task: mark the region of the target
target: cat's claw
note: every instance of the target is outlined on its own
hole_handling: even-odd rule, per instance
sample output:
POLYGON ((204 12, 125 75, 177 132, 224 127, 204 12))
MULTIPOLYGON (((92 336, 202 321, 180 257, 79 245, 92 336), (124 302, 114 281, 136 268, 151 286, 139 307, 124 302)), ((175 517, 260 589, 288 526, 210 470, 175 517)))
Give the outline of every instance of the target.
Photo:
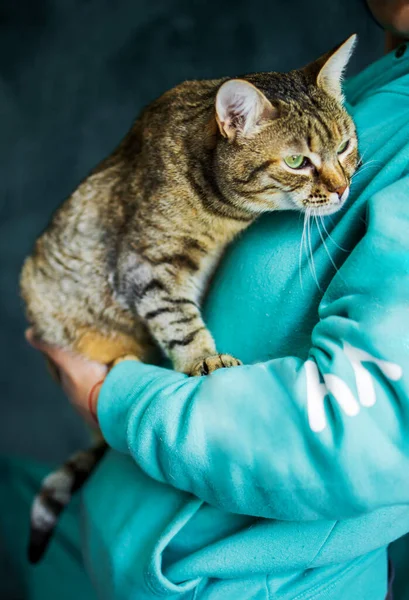
POLYGON ((218 355, 209 356, 202 359, 194 365, 190 371, 189 376, 204 376, 208 375, 217 370, 223 368, 229 368, 242 365, 241 361, 230 355, 226 354, 216 354, 218 355))

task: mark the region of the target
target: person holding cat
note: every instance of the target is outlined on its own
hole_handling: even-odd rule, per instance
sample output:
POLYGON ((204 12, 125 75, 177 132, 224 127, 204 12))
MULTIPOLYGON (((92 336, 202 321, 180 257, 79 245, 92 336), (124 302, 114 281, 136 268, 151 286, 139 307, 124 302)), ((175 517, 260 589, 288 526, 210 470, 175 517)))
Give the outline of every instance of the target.
POLYGON ((407 236, 409 175, 409 51, 403 40, 409 36, 409 2, 369 2, 375 18, 391 31, 387 41, 390 53, 345 85, 347 107, 357 127, 363 166, 355 176, 346 209, 307 231, 311 261, 298 257, 300 233, 298 216, 291 212, 264 216, 229 249, 217 273, 205 305, 205 317, 219 348, 240 358, 245 366, 219 370, 208 377, 190 378, 170 370, 125 359, 107 374, 105 365, 86 362, 63 351, 37 342, 30 331, 27 339, 57 365, 66 394, 85 415, 97 420, 104 436, 116 452, 108 452, 83 493, 83 549, 94 593, 85 581, 77 596, 119 599, 169 597, 201 600, 267 598, 382 600, 388 592, 386 546, 409 531, 409 488, 406 475, 409 457, 407 438, 409 357, 406 342, 409 253, 407 236))

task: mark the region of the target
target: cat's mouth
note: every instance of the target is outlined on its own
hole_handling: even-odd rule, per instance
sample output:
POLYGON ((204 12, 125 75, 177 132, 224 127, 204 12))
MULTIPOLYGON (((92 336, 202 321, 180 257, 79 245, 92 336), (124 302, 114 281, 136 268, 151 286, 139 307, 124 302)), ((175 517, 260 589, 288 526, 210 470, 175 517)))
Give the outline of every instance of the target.
POLYGON ((324 194, 309 197, 302 201, 302 209, 305 213, 308 211, 318 216, 324 216, 334 214, 343 207, 349 195, 349 185, 343 192, 341 196, 336 193, 324 194))
POLYGON ((320 216, 325 216, 333 214, 337 212, 341 208, 343 204, 339 203, 335 204, 330 202, 323 204, 310 203, 306 202, 303 207, 303 211, 306 212, 308 211, 315 215, 320 216))

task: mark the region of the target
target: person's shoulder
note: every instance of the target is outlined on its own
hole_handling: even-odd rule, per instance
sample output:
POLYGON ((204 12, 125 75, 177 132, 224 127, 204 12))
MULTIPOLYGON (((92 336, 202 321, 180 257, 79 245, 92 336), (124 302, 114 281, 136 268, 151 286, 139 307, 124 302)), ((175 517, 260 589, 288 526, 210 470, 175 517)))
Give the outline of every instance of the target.
POLYGON ((396 49, 372 63, 359 73, 351 78, 346 79, 343 86, 346 99, 347 105, 354 106, 367 96, 376 92, 400 79, 404 76, 409 74, 409 42, 403 43, 396 49))

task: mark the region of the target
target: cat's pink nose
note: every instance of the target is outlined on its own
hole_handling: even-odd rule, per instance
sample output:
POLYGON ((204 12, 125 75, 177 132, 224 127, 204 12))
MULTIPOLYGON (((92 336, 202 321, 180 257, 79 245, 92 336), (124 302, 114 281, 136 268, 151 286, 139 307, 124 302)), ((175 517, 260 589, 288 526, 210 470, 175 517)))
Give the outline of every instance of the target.
POLYGON ((339 202, 345 202, 347 199, 349 195, 349 185, 340 185, 339 187, 334 190, 336 194, 338 197, 339 202))
POLYGON ((334 190, 337 195, 341 198, 345 192, 348 186, 346 185, 344 185, 339 187, 334 190))

